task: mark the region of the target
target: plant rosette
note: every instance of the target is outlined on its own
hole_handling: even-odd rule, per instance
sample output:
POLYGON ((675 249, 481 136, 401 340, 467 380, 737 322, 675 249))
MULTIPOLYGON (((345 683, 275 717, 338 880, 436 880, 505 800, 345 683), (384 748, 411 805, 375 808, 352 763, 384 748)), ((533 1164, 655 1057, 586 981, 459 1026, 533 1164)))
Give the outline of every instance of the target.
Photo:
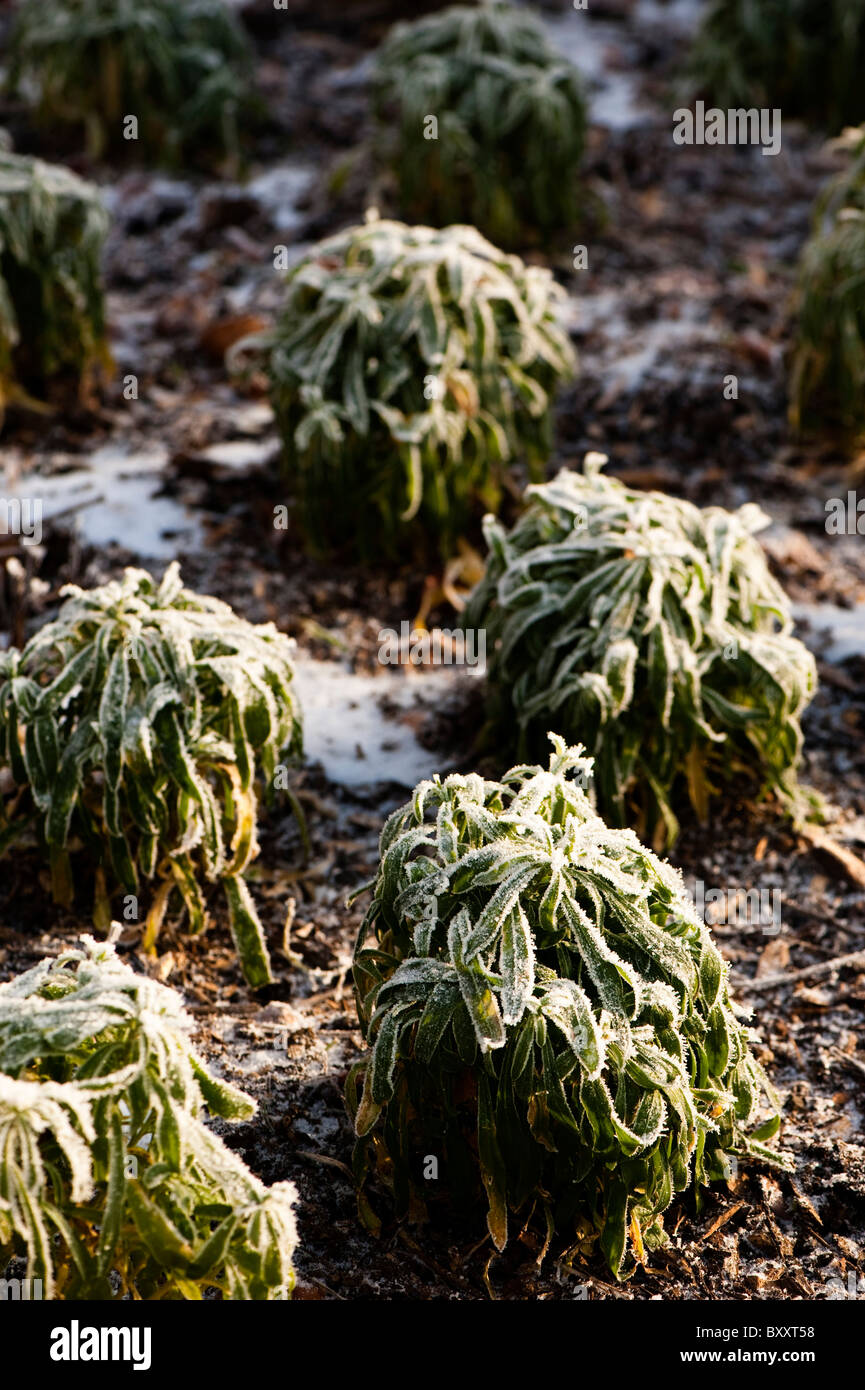
POLYGON ((318 244, 287 277, 285 301, 273 332, 248 341, 267 349, 271 397, 285 445, 285 474, 295 495, 306 540, 316 551, 345 550, 370 558, 436 546, 447 557, 475 513, 498 506, 508 466, 522 462, 537 477, 551 448, 552 401, 556 386, 574 373, 576 362, 570 342, 556 316, 564 294, 548 271, 497 250, 472 227, 454 226, 440 231, 372 217, 364 223, 318 244))
POLYGON ((364 1188, 374 1173, 392 1193, 398 1214, 419 1217, 435 1184, 424 1182, 430 1157, 452 1203, 470 1215, 485 1190, 491 1239, 503 1250, 516 1212, 522 1229, 537 1212, 546 1231, 596 1240, 614 1276, 623 1277, 665 1240, 661 1216, 677 1192, 731 1175, 733 1155, 786 1163, 767 1143, 781 1124, 775 1096, 728 998, 727 966, 685 894, 681 875, 643 846, 632 830, 610 830, 592 808, 581 784, 591 761, 554 734, 549 767, 516 766, 498 783, 473 775, 421 782, 409 803, 390 816, 381 836, 381 861, 355 951, 354 973, 359 1019, 371 1052, 350 1072, 346 1099, 358 1136, 354 1161, 363 1218, 376 1221, 364 1188))
MULTIPOLYGON (((0 763, 11 775, 12 793, 0 806, 0 854, 8 851, 24 832, 34 830, 49 859, 54 900, 68 907, 83 881, 94 885, 94 922, 104 930, 111 918, 111 895, 122 891, 136 921, 140 879, 155 886, 144 929, 144 947, 152 950, 173 897, 186 909, 191 933, 203 932, 208 917, 202 883, 222 884, 232 931, 246 980, 257 987, 272 980, 265 935, 243 873, 258 853, 256 781, 272 795, 279 759, 299 757, 302 747, 300 713, 293 683, 293 642, 271 624, 256 626, 237 616, 226 603, 184 589, 176 561, 158 584, 145 570, 126 569, 123 578, 88 591, 67 585, 58 618, 39 629, 22 650, 0 651, 0 763)), ((292 800, 304 835, 303 814, 292 800)))
POLYGON ((702 508, 659 492, 639 492, 604 474, 605 455, 588 454, 582 475, 563 469, 553 481, 527 489, 525 511, 509 532, 491 517, 484 523, 489 552, 485 575, 466 606, 463 624, 487 632, 490 723, 499 738, 517 732, 517 756, 538 757, 551 724, 571 740, 581 739, 595 760, 591 792, 600 813, 613 824, 634 826, 659 849, 674 842, 680 829, 674 809, 688 800, 702 822, 707 819, 712 795, 736 780, 747 788, 758 778, 796 820, 816 812, 816 798, 798 785, 797 772, 802 746, 801 715, 816 689, 816 664, 809 650, 794 635, 788 599, 771 574, 756 535, 769 520, 753 503, 731 512, 719 507, 702 508))
POLYGON ((250 1120, 256 1105, 249 1097, 211 1074, 189 1041, 192 1025, 176 992, 134 971, 117 957, 114 944, 121 927, 115 923, 109 943, 83 937, 81 947, 44 961, 0 987, 0 1270, 13 1258, 25 1257, 27 1278, 41 1280, 46 1299, 199 1299, 216 1291, 228 1299, 287 1299, 295 1283, 292 1260, 297 1241, 293 1210, 297 1191, 286 1181, 267 1188, 201 1119, 202 1108, 227 1121, 250 1120))

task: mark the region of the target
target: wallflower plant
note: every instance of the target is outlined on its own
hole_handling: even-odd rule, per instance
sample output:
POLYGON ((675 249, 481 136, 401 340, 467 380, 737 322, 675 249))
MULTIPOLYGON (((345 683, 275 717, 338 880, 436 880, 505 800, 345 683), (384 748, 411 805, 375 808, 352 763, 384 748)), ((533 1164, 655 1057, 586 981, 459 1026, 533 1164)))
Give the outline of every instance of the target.
POLYGON ((865 96, 860 77, 865 57, 865 0, 823 0, 817 5, 808 0, 712 0, 705 13, 689 62, 690 79, 714 106, 726 108, 780 107, 785 118, 806 118, 836 134, 845 124, 861 122, 865 116, 865 96))
POLYGON ((0 421, 5 404, 41 395, 51 379, 68 375, 86 396, 96 369, 108 363, 99 258, 109 222, 97 189, 65 168, 0 150, 0 421))
POLYGON ((801 255, 798 277, 798 319, 791 371, 791 415, 795 428, 826 428, 854 441, 865 433, 865 197, 865 126, 847 131, 836 143, 848 153, 848 167, 830 183, 818 200, 815 210, 813 232, 801 255))
POLYGON ((373 219, 321 242, 289 275, 285 303, 268 345, 272 400, 284 438, 286 470, 298 498, 305 531, 314 548, 343 547, 369 558, 433 536, 445 552, 462 532, 476 504, 496 507, 506 465, 520 459, 535 473, 551 447, 551 399, 557 383, 576 368, 570 342, 554 316, 562 293, 548 272, 497 251, 474 228, 457 226, 440 231, 373 219))
POLYGON ((13 89, 35 90, 40 118, 47 125, 67 124, 84 129, 91 156, 143 152, 173 164, 197 156, 238 158, 240 113, 250 109, 250 51, 242 28, 223 0, 23 0, 12 35, 10 79, 13 89), (124 125, 131 114, 138 121, 135 139, 130 139, 124 125))
POLYGON ((439 226, 467 220, 497 243, 511 247, 532 239, 545 239, 578 221, 581 209, 579 170, 585 141, 586 107, 578 72, 551 45, 538 18, 525 10, 496 2, 456 7, 395 26, 376 55, 373 87, 382 160, 395 171, 403 216, 439 226), (434 132, 429 126, 431 114, 438 124, 434 132))
POLYGON ((756 771, 792 814, 804 814, 807 799, 795 777, 802 746, 800 715, 816 689, 816 662, 803 644, 793 637, 789 605, 754 536, 769 520, 753 503, 732 513, 716 506, 703 509, 669 495, 636 491, 603 474, 604 455, 588 454, 583 476, 563 469, 553 482, 528 488, 526 510, 509 533, 490 517, 484 526, 490 551, 486 572, 463 614, 466 627, 486 628, 491 722, 500 732, 516 728, 522 756, 536 756, 551 723, 570 739, 581 737, 595 761, 594 793, 600 814, 617 825, 633 823, 659 847, 674 841, 679 828, 674 809, 685 790, 700 819, 706 818, 710 796, 720 779, 756 771))
POLYGON ((346 1097, 359 1135, 354 1162, 361 1190, 373 1172, 391 1188, 400 1214, 424 1212, 424 1158, 438 1156, 440 1181, 453 1201, 471 1211, 483 1184, 493 1242, 504 1249, 516 1212, 519 1228, 543 1213, 548 1235, 592 1231, 614 1275, 621 1279, 664 1240, 662 1215, 675 1193, 729 1175, 734 1153, 784 1162, 766 1143, 780 1127, 775 1097, 729 1001, 726 965, 684 893, 681 875, 642 846, 633 831, 608 829, 581 788, 592 762, 552 734, 549 767, 515 766, 497 783, 473 774, 423 782, 385 825, 372 901, 356 941, 354 971, 359 1019, 371 1052, 350 1074, 346 1097))
POLYGON ((158 585, 145 570, 127 569, 122 579, 88 591, 69 585, 57 618, 39 629, 22 650, 0 651, 0 761, 11 773, 12 792, 0 810, 0 854, 33 826, 49 857, 55 901, 69 905, 83 880, 95 881, 94 920, 104 928, 110 919, 112 893, 138 894, 141 880, 154 886, 145 931, 145 945, 153 947, 173 894, 186 908, 192 933, 202 932, 208 919, 202 883, 222 883, 244 976, 255 987, 271 981, 270 962, 262 928, 243 873, 258 852, 256 778, 272 788, 278 759, 301 751, 301 724, 293 683, 292 643, 271 624, 255 626, 236 616, 226 603, 185 590, 174 562, 158 585))
POLYGON ((117 958, 113 944, 84 937, 81 948, 44 961, 0 988, 0 1271, 15 1257, 27 1257, 27 1278, 42 1280, 45 1297, 63 1299, 200 1299, 208 1289, 230 1299, 286 1299, 294 1284, 292 1257, 296 1242, 293 1185, 283 1181, 267 1189, 201 1119, 202 1106, 225 1120, 249 1119, 256 1107, 249 1097, 211 1074, 188 1040, 191 1024, 177 993, 135 972, 117 958))

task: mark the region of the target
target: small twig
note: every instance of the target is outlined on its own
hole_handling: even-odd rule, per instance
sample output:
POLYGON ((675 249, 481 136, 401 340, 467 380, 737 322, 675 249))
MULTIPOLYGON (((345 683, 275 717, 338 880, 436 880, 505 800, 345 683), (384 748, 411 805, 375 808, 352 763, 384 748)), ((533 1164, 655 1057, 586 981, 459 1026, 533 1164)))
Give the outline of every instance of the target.
POLYGON ((52 523, 65 518, 89 507, 105 501, 104 493, 99 492, 75 501, 55 511, 44 516, 44 521, 52 523))
POLYGON ((784 913, 800 917, 805 921, 813 922, 822 926, 826 921, 826 913, 825 908, 821 911, 805 906, 785 894, 783 900, 784 913))
POLYGON ((714 1234, 744 1207, 745 1203, 743 1199, 731 1207, 722 1212, 703 1234, 697 1238, 696 1243, 700 1243, 708 1239, 714 1234))
POLYGON ((865 967, 865 949, 786 973, 770 975, 761 979, 739 980, 736 985, 739 990, 760 991, 786 986, 801 980, 818 978, 831 975, 842 968, 865 967))
POLYGON ((860 887, 865 889, 865 864, 849 849, 820 827, 807 823, 797 827, 797 833, 816 850, 828 855, 837 866, 841 868, 848 878, 860 887))
POLYGON ((332 1289, 321 1280, 313 1276, 308 1276, 306 1279, 298 1279, 294 1297, 303 1296, 303 1291, 314 1287, 324 1291, 330 1298, 341 1301, 346 1301, 345 1296, 332 1289))
POLYGON ((343 1174, 353 1186, 355 1183, 354 1175, 345 1163, 331 1156, 311 1151, 305 1151, 297 1150, 297 1156, 303 1158, 328 1166, 335 1168, 343 1174))
MULTIPOLYGON (((404 1228, 400 1228, 397 1234, 398 1240, 409 1249, 417 1260, 427 1269, 431 1271, 440 1279, 452 1288, 465 1291, 467 1287, 466 1282, 458 1275, 449 1273, 432 1257, 424 1253, 419 1246, 408 1234, 404 1228)), ((494 1252, 492 1258, 499 1252, 494 1252)))

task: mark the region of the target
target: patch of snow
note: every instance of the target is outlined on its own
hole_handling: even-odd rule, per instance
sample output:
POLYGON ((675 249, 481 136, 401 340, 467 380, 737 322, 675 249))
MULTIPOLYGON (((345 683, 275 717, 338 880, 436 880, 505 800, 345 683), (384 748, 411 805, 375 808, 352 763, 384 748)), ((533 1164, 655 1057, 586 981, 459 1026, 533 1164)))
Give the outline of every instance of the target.
POLYGON ((292 162, 286 162, 267 169, 252 178, 246 186, 246 191, 258 201, 277 229, 284 232, 296 229, 304 220, 298 205, 312 186, 316 176, 316 170, 313 166, 292 162))
POLYGON ((849 609, 826 603, 797 602, 791 605, 795 621, 805 623, 812 632, 828 637, 830 643, 821 653, 829 662, 838 663, 855 656, 865 656, 865 603, 849 609))
POLYGON ((541 16, 543 25, 552 44, 578 70, 585 80, 589 105, 589 119, 594 124, 616 130, 627 130, 656 120, 654 112, 639 96, 640 76, 635 64, 619 67, 614 65, 615 50, 620 51, 627 42, 629 32, 620 24, 592 17, 590 11, 570 9, 561 14, 541 16))
POLYGON ((377 675, 353 672, 336 662, 316 661, 299 653, 294 662, 298 693, 304 713, 304 741, 306 761, 321 763, 329 780, 347 787, 369 786, 381 782, 392 782, 407 788, 443 769, 444 757, 422 747, 411 724, 383 711, 382 699, 408 713, 421 704, 433 710, 460 680, 475 679, 477 668, 433 668, 415 679, 386 667, 377 675))
POLYGON ((181 543, 191 543, 201 537, 201 523, 176 499, 159 495, 168 455, 164 445, 154 444, 134 450, 121 443, 112 443, 94 451, 86 466, 56 473, 26 472, 19 477, 11 494, 42 501, 44 523, 63 516, 64 524, 76 530, 84 542, 97 547, 117 543, 137 552, 145 559, 172 559, 181 543))

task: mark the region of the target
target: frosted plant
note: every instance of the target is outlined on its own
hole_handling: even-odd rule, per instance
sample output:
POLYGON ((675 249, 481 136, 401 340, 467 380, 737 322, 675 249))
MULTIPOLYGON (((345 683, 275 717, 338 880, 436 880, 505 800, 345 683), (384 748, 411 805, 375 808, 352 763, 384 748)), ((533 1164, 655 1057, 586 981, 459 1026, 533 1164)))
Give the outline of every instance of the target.
POLYGON ((865 0, 776 0, 710 0, 689 62, 691 77, 709 105, 722 108, 781 108, 785 118, 802 117, 837 132, 843 125, 865 119, 865 96, 860 77, 865 57, 865 0))
POLYGON ((27 1256, 27 1277, 42 1279, 47 1298, 106 1299, 115 1297, 200 1299, 208 1287, 231 1299, 286 1299, 293 1288, 294 1187, 286 1181, 267 1189, 202 1121, 201 1108, 229 1120, 250 1118, 256 1108, 248 1096, 210 1074, 188 1039, 191 1025, 177 994, 122 964, 112 944, 83 937, 82 948, 43 962, 0 988, 0 1270, 15 1256, 27 1256))
POLYGON ((801 255, 798 282, 798 321, 791 376, 791 415, 795 426, 830 428, 855 441, 865 434, 865 181, 865 126, 847 131, 837 144, 848 151, 848 166, 819 197, 815 211, 813 232, 801 255))
POLYGON ((581 209, 579 170, 585 138, 586 108, 578 71, 552 47, 538 18, 525 10, 496 2, 456 7, 395 26, 377 53, 373 83, 382 157, 396 173, 402 213, 408 218, 440 226, 457 220, 470 222, 499 244, 514 246, 576 225, 581 209), (438 125, 430 129, 430 113, 438 125))
POLYGON ((814 658, 792 634, 789 605, 753 535, 769 521, 753 503, 733 513, 718 507, 702 508, 659 492, 638 492, 603 474, 604 455, 589 454, 583 476, 563 469, 553 482, 527 489, 527 509, 509 533, 490 517, 485 525, 490 554, 486 573, 463 614, 467 626, 487 629, 491 719, 502 731, 517 729, 523 756, 536 756, 552 723, 570 739, 581 738, 595 759, 594 796, 603 817, 617 824, 634 823, 658 848, 675 840, 679 829, 673 808, 684 790, 702 820, 717 778, 758 774, 794 815, 804 813, 808 802, 795 777, 803 740, 799 720, 817 685, 814 658))
POLYGON ((487 1196, 489 1230, 498 1249, 505 1247, 513 1211, 523 1227, 535 1210, 564 1235, 579 1217, 591 1225, 613 1273, 620 1278, 664 1239, 661 1216, 675 1192, 730 1174, 730 1153, 779 1159, 764 1143, 778 1131, 779 1115, 761 1116, 762 1098, 775 1099, 728 999, 727 967, 685 895, 680 874, 643 847, 633 831, 607 829, 579 784, 591 763, 552 734, 550 768, 515 767, 498 783, 470 775, 423 782, 385 825, 373 898, 358 937, 354 968, 359 1019, 372 1051, 350 1076, 347 1096, 359 1137, 354 1168, 362 1185, 373 1167, 393 1189, 399 1212, 423 1208, 423 1159, 438 1156, 441 1186, 470 1212, 482 1181, 487 1196))
POLYGON ((555 311, 562 294, 548 271, 497 251, 474 228, 459 226, 440 231, 373 219, 321 242, 288 276, 286 300, 270 344, 271 395, 286 445, 286 468, 299 499, 306 534, 318 549, 340 545, 370 557, 431 536, 446 550, 460 534, 479 499, 488 508, 497 506, 504 470, 511 460, 526 460, 534 473, 550 451, 552 394, 559 380, 572 374, 576 363, 568 338, 556 322, 555 311))
POLYGON ((37 92, 39 116, 47 126, 74 125, 85 131, 90 155, 144 153, 175 163, 187 158, 238 157, 240 115, 250 114, 250 50, 241 25, 222 0, 23 0, 12 34, 10 78, 14 89, 37 92), (127 126, 130 113, 137 120, 133 135, 127 126))
POLYGON ((101 249, 109 221, 97 190, 65 168, 0 150, 0 423, 5 404, 42 392, 53 377, 69 375, 85 396, 95 368, 107 362, 100 266, 101 249))
POLYGON ((301 752, 300 716, 293 685, 292 643, 271 624, 255 626, 236 616, 227 604, 183 588, 177 563, 171 564, 159 585, 144 570, 126 569, 123 578, 89 591, 67 585, 58 618, 39 629, 23 649, 0 652, 0 763, 10 771, 14 790, 0 810, 0 855, 33 825, 49 856, 55 901, 68 905, 85 874, 95 882, 94 921, 104 927, 110 918, 112 892, 137 895, 141 878, 154 886, 144 934, 147 947, 153 947, 173 894, 185 905, 192 933, 203 931, 208 916, 201 881, 223 884, 233 933, 246 979, 256 987, 272 979, 262 927, 242 874, 258 851, 256 777, 272 788, 278 758, 301 752))

